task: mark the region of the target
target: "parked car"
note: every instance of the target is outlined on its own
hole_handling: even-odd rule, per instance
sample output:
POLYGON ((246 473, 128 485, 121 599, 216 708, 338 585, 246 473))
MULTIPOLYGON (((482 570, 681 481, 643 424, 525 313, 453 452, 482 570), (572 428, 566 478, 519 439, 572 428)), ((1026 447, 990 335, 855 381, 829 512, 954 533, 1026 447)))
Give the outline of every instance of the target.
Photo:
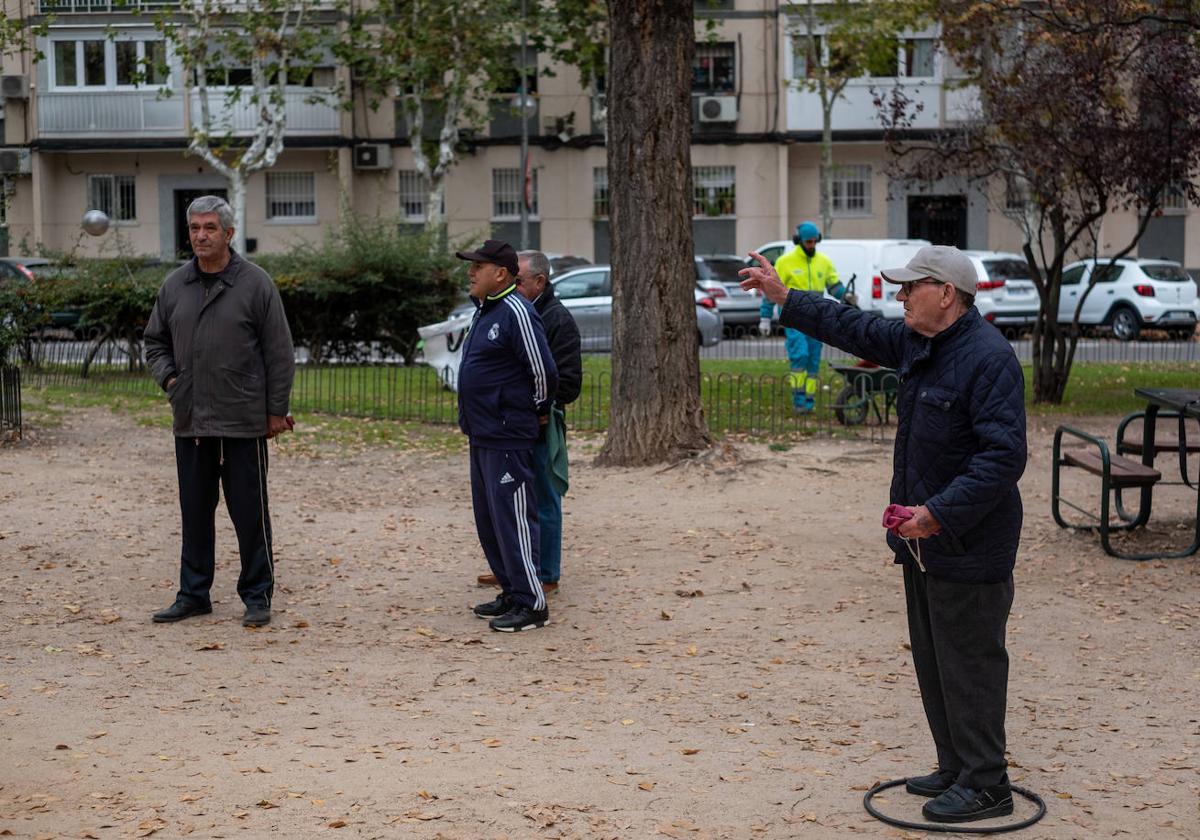
MULTIPOLYGON (((881 270, 904 266, 920 248, 931 244, 928 240, 912 239, 827 239, 819 242, 817 250, 825 254, 834 264, 840 281, 856 293, 859 309, 879 314, 886 318, 903 319, 903 304, 895 299, 899 286, 883 282, 881 270)), ((754 250, 774 262, 780 255, 796 246, 789 241, 779 240, 763 244, 754 250)))
MULTIPOLYGON (((556 294, 573 316, 581 334, 582 348, 586 351, 609 351, 612 346, 612 295, 609 265, 598 265, 573 270, 553 279, 556 294)), ((720 343, 724 324, 716 301, 696 287, 697 343, 704 348, 720 343)), ((647 313, 646 317, 654 317, 653 313, 647 313)))
POLYGON ((964 252, 972 261, 978 274, 978 289, 975 300, 976 307, 982 316, 1011 337, 1034 325, 1040 308, 1040 300, 1024 257, 1014 253, 990 251, 970 250, 964 252))
MULTIPOLYGON (((581 344, 584 351, 608 352, 612 346, 612 298, 609 266, 601 265, 571 270, 552 280, 557 294, 576 321, 581 334, 581 344)), ((461 351, 474 311, 474 303, 469 302, 455 307, 445 321, 420 327, 418 332, 424 342, 422 350, 424 363, 436 369, 440 380, 445 387, 456 391, 458 366, 461 360, 461 351)), ((698 345, 705 347, 714 346, 722 340, 723 321, 714 299, 695 287, 698 345)))
POLYGON ((741 286, 741 278, 737 272, 746 266, 744 258, 734 255, 705 255, 696 257, 697 286, 706 294, 714 299, 726 327, 744 329, 758 325, 761 297, 757 291, 745 291, 741 286))
POLYGON ((0 282, 7 280, 25 280, 30 281, 34 280, 34 274, 31 268, 49 264, 52 262, 45 258, 35 257, 7 256, 9 257, 0 257, 0 282))
POLYGON ((1090 285, 1095 284, 1083 303, 1079 321, 1082 326, 1110 328, 1115 338, 1124 341, 1135 340, 1144 328, 1166 329, 1175 338, 1191 338, 1200 315, 1196 283, 1180 264, 1172 261, 1148 259, 1121 259, 1112 264, 1107 258, 1080 260, 1063 269, 1058 316, 1059 323, 1067 324, 1072 321, 1079 302, 1090 285))
POLYGON ((551 265, 551 278, 574 268, 590 265, 592 264, 590 260, 579 256, 554 253, 547 253, 545 254, 551 265))

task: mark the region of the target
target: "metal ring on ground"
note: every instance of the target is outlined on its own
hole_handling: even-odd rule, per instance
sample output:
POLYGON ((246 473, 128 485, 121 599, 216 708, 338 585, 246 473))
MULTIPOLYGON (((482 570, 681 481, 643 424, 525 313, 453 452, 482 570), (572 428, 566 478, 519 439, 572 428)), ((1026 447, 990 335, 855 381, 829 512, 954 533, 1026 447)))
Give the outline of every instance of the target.
POLYGON ((864 809, 873 817, 887 824, 897 827, 932 832, 963 834, 989 834, 1009 832, 1026 828, 1038 822, 1046 813, 1045 803, 1039 795, 1024 788, 1012 785, 1011 791, 1022 796, 1035 804, 1038 809, 1034 815, 1017 823, 991 827, 970 826, 960 823, 911 822, 887 816, 878 811, 871 802, 877 793, 890 788, 905 784, 909 778, 901 778, 877 784, 866 793, 863 800, 864 809))

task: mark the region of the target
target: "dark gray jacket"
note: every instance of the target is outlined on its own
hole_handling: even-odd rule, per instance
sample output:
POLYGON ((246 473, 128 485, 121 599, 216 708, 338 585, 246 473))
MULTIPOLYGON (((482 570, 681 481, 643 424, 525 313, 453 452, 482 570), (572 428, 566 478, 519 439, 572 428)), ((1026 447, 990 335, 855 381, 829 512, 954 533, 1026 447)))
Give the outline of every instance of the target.
MULTIPOLYGON (((779 322, 896 371, 899 378, 891 503, 925 506, 941 526, 940 534, 920 541, 922 560, 931 576, 961 583, 996 583, 1007 579, 1014 567, 1023 519, 1023 506, 1017 485, 1027 461, 1023 371, 1009 342, 973 308, 936 336, 923 337, 899 321, 890 321, 810 294, 791 290, 779 322)), ((888 542, 900 562, 913 562, 902 539, 888 532, 888 542)))
POLYGON ((169 393, 176 437, 261 437, 267 433, 267 415, 287 416, 294 371, 294 351, 290 331, 277 288, 265 271, 234 253, 206 298, 194 259, 170 274, 161 287, 145 333, 146 355, 155 381, 169 393), (165 385, 172 377, 177 380, 169 390, 165 385))

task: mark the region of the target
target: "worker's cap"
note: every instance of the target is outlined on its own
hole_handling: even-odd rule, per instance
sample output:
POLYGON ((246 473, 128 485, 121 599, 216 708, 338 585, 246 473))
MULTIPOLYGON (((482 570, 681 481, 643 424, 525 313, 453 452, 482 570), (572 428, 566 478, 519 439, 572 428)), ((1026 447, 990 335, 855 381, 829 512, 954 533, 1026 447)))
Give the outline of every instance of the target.
POLYGON ((495 264, 505 268, 515 277, 519 273, 518 258, 516 252, 510 244, 499 240, 488 239, 475 251, 457 251, 456 256, 461 259, 476 262, 485 262, 495 264))
POLYGON ((888 269, 881 272, 884 279, 891 283, 899 284, 928 278, 952 285, 956 288, 974 296, 977 291, 978 277, 975 267, 970 258, 956 247, 932 245, 923 247, 915 254, 905 267, 888 269))

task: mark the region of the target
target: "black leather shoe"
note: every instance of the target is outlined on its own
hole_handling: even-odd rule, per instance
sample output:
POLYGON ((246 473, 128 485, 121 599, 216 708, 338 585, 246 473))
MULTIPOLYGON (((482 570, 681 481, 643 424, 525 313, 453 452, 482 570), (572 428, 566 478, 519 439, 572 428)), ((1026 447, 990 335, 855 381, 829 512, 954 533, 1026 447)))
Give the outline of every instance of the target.
POLYGON ((926 797, 936 797, 943 793, 956 782, 958 772, 940 770, 931 774, 920 776, 910 777, 906 782, 905 786, 908 793, 926 797))
POLYGON ((211 605, 192 604, 181 601, 177 601, 169 607, 153 614, 151 619, 155 623, 167 623, 180 621, 196 615, 204 615, 212 613, 211 605))
POLYGON ((242 623, 244 627, 257 627, 264 626, 270 623, 271 617, 271 609, 267 606, 247 606, 243 616, 242 623))
POLYGON ((959 784, 955 784, 923 806, 922 813, 925 818, 934 822, 955 823, 975 821, 1009 815, 1013 813, 1013 803, 1010 786, 1003 784, 981 790, 977 790, 959 784))
POLYGON ((502 632, 516 632, 543 627, 549 623, 549 609, 535 610, 522 606, 516 606, 510 611, 490 621, 489 626, 492 630, 502 632))
POLYGON ((498 597, 491 601, 477 605, 472 609, 477 618, 486 619, 502 616, 513 608, 514 604, 509 594, 502 592, 498 597))

